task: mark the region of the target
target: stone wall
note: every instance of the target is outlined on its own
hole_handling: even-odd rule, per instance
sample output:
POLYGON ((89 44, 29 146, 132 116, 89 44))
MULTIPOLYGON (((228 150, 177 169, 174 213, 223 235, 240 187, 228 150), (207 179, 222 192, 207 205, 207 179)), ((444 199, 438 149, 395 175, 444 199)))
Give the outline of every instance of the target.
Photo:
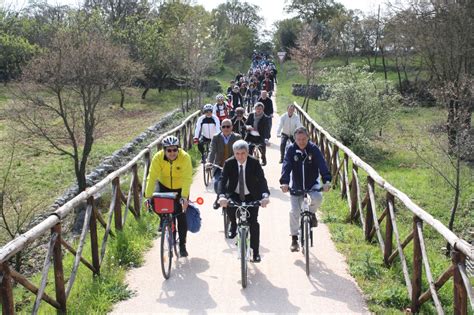
MULTIPOLYGON (((310 85, 309 88, 309 97, 316 100, 327 99, 327 95, 325 93, 326 85, 310 85)), ((303 96, 304 98, 306 91, 306 85, 302 84, 292 84, 292 94, 296 96, 303 96)))

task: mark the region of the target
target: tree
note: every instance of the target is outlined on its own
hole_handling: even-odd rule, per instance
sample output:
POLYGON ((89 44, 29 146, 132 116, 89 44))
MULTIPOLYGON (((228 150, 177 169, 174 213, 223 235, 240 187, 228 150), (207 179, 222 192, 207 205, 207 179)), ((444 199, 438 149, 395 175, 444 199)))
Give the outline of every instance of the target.
POLYGON ((289 4, 284 9, 289 13, 297 13, 298 17, 300 18, 308 24, 314 21, 325 24, 345 8, 343 5, 332 0, 291 0, 289 4))
POLYGON ((309 87, 314 81, 316 74, 316 63, 323 58, 327 49, 327 43, 322 36, 322 32, 317 32, 309 25, 305 25, 298 36, 296 43, 296 47, 290 50, 290 55, 297 65, 300 73, 302 74, 306 81, 306 91, 304 100, 302 106, 303 110, 306 105, 306 111, 308 110, 309 100, 309 87))
MULTIPOLYGON (((128 53, 125 49, 111 44, 109 40, 96 33, 77 32, 73 30, 66 30, 57 34, 53 40, 51 46, 42 54, 31 61, 25 69, 16 102, 9 109, 10 119, 16 123, 16 130, 24 135, 23 139, 38 139, 45 143, 57 153, 67 155, 72 159, 79 191, 85 190, 87 186, 85 177, 88 158, 93 146, 96 128, 100 121, 100 112, 106 93, 116 87, 118 78, 125 78, 124 73, 129 73, 131 67, 137 66, 128 59, 128 53)), ((38 149, 47 150, 41 144, 38 149)))
POLYGON ((22 67, 28 62, 39 49, 36 45, 32 45, 24 38, 19 36, 4 34, 0 34, 0 81, 2 81, 6 84, 10 81, 20 76, 22 67))
POLYGON ((374 73, 370 73, 366 69, 362 70, 358 69, 355 65, 351 65, 334 69, 329 74, 327 78, 329 89, 328 111, 330 119, 330 125, 339 139, 346 145, 352 145, 356 151, 361 148, 374 133, 382 128, 393 114, 399 100, 398 93, 392 89, 386 89, 385 81, 375 78, 374 73))
POLYGON ((275 27, 276 31, 274 32, 273 39, 274 45, 277 51, 284 51, 288 53, 290 49, 295 47, 298 34, 300 33, 302 26, 302 22, 297 18, 292 18, 290 19, 286 19, 279 21, 275 22, 275 27))

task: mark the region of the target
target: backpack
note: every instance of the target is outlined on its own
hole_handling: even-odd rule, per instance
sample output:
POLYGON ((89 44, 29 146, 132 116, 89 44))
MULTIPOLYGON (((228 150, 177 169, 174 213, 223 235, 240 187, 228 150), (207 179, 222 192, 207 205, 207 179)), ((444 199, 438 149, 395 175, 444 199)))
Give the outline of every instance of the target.
POLYGON ((201 221, 200 212, 198 208, 193 204, 191 203, 190 202, 186 211, 186 217, 187 221, 188 231, 195 233, 199 232, 199 231, 201 227, 201 221))

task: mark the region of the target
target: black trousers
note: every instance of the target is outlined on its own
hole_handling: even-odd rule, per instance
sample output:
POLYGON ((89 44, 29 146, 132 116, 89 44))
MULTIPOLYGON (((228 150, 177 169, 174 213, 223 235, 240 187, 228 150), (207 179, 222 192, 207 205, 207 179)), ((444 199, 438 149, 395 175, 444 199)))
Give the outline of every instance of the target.
POLYGON ((281 142, 280 147, 281 159, 283 159, 285 155, 285 151, 286 145, 288 140, 294 143, 294 139, 293 136, 290 136, 286 134, 282 133, 281 136, 281 142))
POLYGON ((202 137, 199 139, 198 146, 198 150, 200 151, 201 155, 203 155, 205 151, 207 145, 208 148, 211 141, 211 139, 208 139, 204 137, 202 137))
POLYGON ((177 192, 178 194, 177 198, 174 203, 174 207, 175 211, 173 215, 175 216, 175 224, 177 220, 177 227, 179 239, 179 245, 183 247, 186 243, 187 231, 188 231, 186 215, 183 211, 182 206, 180 202, 181 194, 181 189, 171 189, 159 183, 159 192, 177 192))
MULTIPOLYGON (((252 248, 254 255, 259 254, 259 250, 260 226, 258 220, 258 216, 259 207, 249 207, 248 210, 251 216, 248 218, 250 234, 250 247, 252 248)), ((237 208, 233 207, 227 207, 226 211, 228 216, 231 223, 230 231, 235 232, 237 228, 236 216, 236 212, 237 208)), ((240 201, 239 195, 235 193, 230 196, 230 199, 237 201, 240 201)), ((250 194, 245 196, 245 201, 247 202, 256 201, 250 194)))
POLYGON ((249 133, 248 133, 246 138, 245 139, 249 144, 249 154, 252 155, 255 148, 255 146, 251 144, 254 144, 252 143, 259 144, 260 144, 260 151, 262 156, 262 160, 265 161, 266 161, 266 145, 262 136, 254 136, 249 133))

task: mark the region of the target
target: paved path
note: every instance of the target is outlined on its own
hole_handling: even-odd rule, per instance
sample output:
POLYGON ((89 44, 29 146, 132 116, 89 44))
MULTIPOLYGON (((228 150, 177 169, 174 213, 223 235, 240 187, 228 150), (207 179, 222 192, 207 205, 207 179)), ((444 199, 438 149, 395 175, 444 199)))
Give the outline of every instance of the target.
POLYGON ((270 146, 267 150, 269 164, 264 169, 271 193, 271 204, 266 208, 260 208, 259 219, 261 227, 261 250, 262 262, 258 264, 249 263, 249 282, 246 289, 242 289, 240 281, 240 265, 234 240, 224 240, 222 210, 213 210, 212 205, 215 195, 211 188, 204 188, 201 168, 196 174, 192 189, 192 198, 202 196, 206 202, 201 206, 202 226, 201 231, 196 234, 188 233, 188 247, 189 257, 173 261, 171 278, 165 281, 161 273, 159 258, 159 243, 156 239, 154 246, 146 255, 146 261, 144 265, 128 272, 127 281, 131 289, 136 291, 135 296, 128 300, 118 303, 113 310, 113 314, 148 313, 240 313, 244 312, 277 313, 368 313, 367 306, 354 280, 348 273, 344 257, 336 251, 326 225, 320 224, 315 230, 315 246, 311 250, 311 273, 308 278, 305 273, 302 252, 294 253, 289 252, 290 240, 288 222, 289 196, 280 192, 278 179, 280 174, 278 138, 275 133, 279 117, 275 116, 273 123, 273 133, 270 146))

